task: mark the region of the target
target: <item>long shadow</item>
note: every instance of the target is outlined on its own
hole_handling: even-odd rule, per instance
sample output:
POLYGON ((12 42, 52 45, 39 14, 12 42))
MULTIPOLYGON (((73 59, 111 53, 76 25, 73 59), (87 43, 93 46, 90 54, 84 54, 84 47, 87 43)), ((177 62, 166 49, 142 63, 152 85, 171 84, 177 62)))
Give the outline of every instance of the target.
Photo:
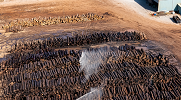
POLYGON ((152 11, 156 12, 158 9, 158 4, 155 2, 154 1, 154 5, 150 5, 147 1, 148 0, 133 0, 136 2, 141 6, 146 9, 152 11))

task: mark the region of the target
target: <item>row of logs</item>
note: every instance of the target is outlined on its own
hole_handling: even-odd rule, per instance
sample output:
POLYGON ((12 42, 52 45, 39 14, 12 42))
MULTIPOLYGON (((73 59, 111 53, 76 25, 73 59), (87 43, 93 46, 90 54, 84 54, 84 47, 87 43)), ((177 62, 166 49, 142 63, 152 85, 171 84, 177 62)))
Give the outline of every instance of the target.
MULTIPOLYGON (((143 67, 131 69, 126 69, 126 66, 125 69, 107 69, 99 71, 97 74, 94 74, 90 76, 90 81, 94 82, 98 80, 103 80, 107 78, 109 79, 109 78, 114 80, 118 79, 122 80, 121 79, 125 80, 123 82, 129 81, 129 84, 132 84, 136 82, 137 80, 134 79, 146 79, 150 77, 152 75, 163 75, 158 77, 162 77, 164 76, 169 77, 173 77, 179 75, 179 73, 173 68, 169 68, 163 67, 165 68, 157 67, 145 67, 145 68, 143 67)), ((122 83, 121 81, 120 85, 122 83)), ((117 85, 119 85, 118 83, 117 85)), ((138 81, 139 83, 139 80, 138 81)))
POLYGON ((69 67, 65 68, 58 68, 58 67, 53 69, 45 70, 43 69, 39 71, 31 72, 27 73, 29 72, 22 72, 15 74, 11 73, 13 74, 6 73, 2 75, 2 79, 5 81, 20 82, 24 81, 25 80, 37 80, 45 78, 50 79, 54 77, 56 78, 57 77, 73 76, 77 76, 79 75, 83 76, 83 74, 81 73, 78 74, 77 72, 79 71, 79 66, 74 66, 70 65, 69 67))
MULTIPOLYGON (((64 50, 57 50, 59 51, 51 50, 46 50, 42 52, 41 53, 41 49, 40 52, 36 53, 35 51, 35 53, 29 52, 24 52, 12 54, 11 57, 9 57, 6 61, 5 60, 2 64, 6 66, 17 67, 15 66, 20 66, 20 65, 32 62, 34 62, 38 61, 38 63, 39 63, 41 59, 50 60, 51 60, 51 63, 48 64, 52 64, 49 66, 64 65, 68 65, 70 63, 74 63, 78 61, 81 56, 81 51, 77 51, 71 50, 70 51, 64 50)), ((40 67, 43 67, 44 63, 43 65, 42 63, 40 67)), ((44 62, 47 63, 49 62, 44 62)))
POLYGON ((134 32, 126 32, 128 31, 121 33, 120 32, 108 33, 96 33, 85 35, 78 35, 78 34, 74 36, 65 38, 59 37, 49 38, 51 39, 40 40, 24 42, 19 42, 14 45, 10 51, 11 53, 13 52, 20 51, 20 52, 24 50, 40 50, 40 49, 45 52, 46 49, 47 51, 47 48, 52 48, 52 47, 56 48, 68 46, 76 46, 89 45, 94 44, 103 43, 111 41, 131 41, 142 40, 146 39, 146 37, 144 33, 134 32))
POLYGON ((2 89, 4 90, 4 94, 6 95, 14 93, 17 91, 23 91, 35 89, 42 88, 51 88, 55 86, 55 87, 68 85, 68 86, 70 85, 83 84, 83 81, 80 80, 82 80, 86 77, 82 76, 71 77, 67 76, 65 77, 60 78, 56 79, 58 78, 49 79, 33 80, 27 80, 27 81, 25 80, 21 82, 17 82, 13 84, 8 86, 9 87, 2 89))
POLYGON ((99 20, 103 19, 103 16, 101 16, 91 13, 86 14, 78 15, 78 14, 74 16, 75 15, 71 16, 59 17, 39 18, 33 18, 29 20, 17 20, 9 22, 9 24, 5 25, 4 25, 1 27, 7 31, 5 32, 17 32, 22 30, 23 28, 21 27, 25 27, 40 26, 51 25, 55 24, 64 23, 70 23, 83 22, 88 21, 99 20))
MULTIPOLYGON (((123 96, 124 97, 135 96, 140 95, 140 97, 136 97, 137 99, 141 98, 141 100, 148 99, 146 98, 151 98, 153 100, 158 100, 162 98, 163 99, 176 99, 180 98, 181 92, 180 83, 180 77, 176 76, 178 77, 173 77, 171 78, 167 77, 167 79, 158 79, 158 81, 154 82, 154 85, 151 80, 146 80, 146 81, 142 83, 134 84, 129 85, 125 83, 121 85, 113 85, 114 81, 115 80, 108 80, 107 85, 104 87, 103 92, 103 99, 112 99, 119 98, 123 96), (179 81, 174 81, 177 80, 179 81), (146 95, 147 94, 149 95, 146 95)), ((124 98, 123 100, 125 100, 124 98)))

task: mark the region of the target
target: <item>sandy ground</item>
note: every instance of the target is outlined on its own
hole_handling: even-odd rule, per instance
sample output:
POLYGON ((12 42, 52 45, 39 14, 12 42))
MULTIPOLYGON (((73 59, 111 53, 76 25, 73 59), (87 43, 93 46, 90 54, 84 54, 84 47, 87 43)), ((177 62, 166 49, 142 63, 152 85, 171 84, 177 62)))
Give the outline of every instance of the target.
POLYGON ((46 2, 48 0, 0 0, 0 6, 3 7, 9 6, 20 5, 29 4, 33 4, 42 2, 46 2))
POLYGON ((125 7, 126 5, 128 10, 138 14, 142 16, 150 19, 156 21, 161 22, 167 24, 176 24, 170 19, 174 16, 172 15, 179 15, 177 14, 170 14, 162 16, 151 16, 151 14, 155 13, 158 9, 157 7, 153 8, 154 7, 149 6, 149 4, 144 1, 146 0, 113 0, 113 3, 119 6, 119 4, 123 4, 125 7))
POLYGON ((101 15, 105 14, 105 11, 109 13, 105 15, 105 19, 100 21, 86 22, 83 23, 65 24, 54 25, 41 27, 40 26, 36 27, 31 27, 27 28, 23 31, 18 33, 6 33, 0 32, 0 46, 1 44, 0 52, 5 52, 4 50, 9 49, 11 45, 20 39, 33 38, 48 34, 56 33, 60 33, 61 30, 80 30, 93 29, 106 30, 123 31, 129 29, 133 29, 142 32, 146 34, 148 39, 157 42, 169 50, 173 52, 176 56, 181 62, 181 32, 180 30, 181 26, 172 22, 168 17, 168 22, 165 17, 155 18, 149 15, 149 11, 145 9, 133 0, 76 0, 52 0, 50 1, 38 1, 34 3, 27 4, 27 2, 23 2, 22 4, 15 3, 17 4, 15 5, 4 4, 0 3, 0 25, 4 24, 12 20, 19 18, 30 18, 37 17, 41 16, 41 17, 74 15, 78 13, 81 14, 90 12, 95 13, 101 15))

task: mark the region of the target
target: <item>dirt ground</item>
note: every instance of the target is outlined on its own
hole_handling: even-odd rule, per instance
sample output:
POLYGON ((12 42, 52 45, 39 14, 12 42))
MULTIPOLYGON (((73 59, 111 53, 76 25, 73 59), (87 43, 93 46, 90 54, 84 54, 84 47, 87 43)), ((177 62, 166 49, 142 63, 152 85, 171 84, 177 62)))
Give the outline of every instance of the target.
POLYGON ((0 38, 1 52, 5 52, 3 48, 9 48, 5 45, 14 43, 17 39, 26 38, 34 38, 43 35, 60 32, 62 30, 82 30, 91 29, 106 30, 123 31, 129 29, 133 29, 142 32, 144 32, 149 40, 155 41, 162 45, 170 51, 172 51, 177 59, 181 61, 181 32, 180 30, 181 26, 177 24, 171 24, 159 22, 143 16, 139 14, 134 10, 129 8, 129 6, 124 4, 117 0, 58 0, 45 1, 41 1, 34 3, 29 4, 26 2, 21 4, 17 3, 14 5, 8 5, 8 3, 0 3, 0 26, 12 20, 17 19, 31 18, 35 17, 38 18, 39 16, 44 17, 48 17, 72 15, 80 14, 85 13, 95 13, 99 15, 104 15, 105 19, 103 20, 90 22, 78 23, 72 23, 47 26, 39 27, 41 26, 35 27, 31 27, 27 28, 23 31, 18 33, 4 33, 0 28, 0 38))

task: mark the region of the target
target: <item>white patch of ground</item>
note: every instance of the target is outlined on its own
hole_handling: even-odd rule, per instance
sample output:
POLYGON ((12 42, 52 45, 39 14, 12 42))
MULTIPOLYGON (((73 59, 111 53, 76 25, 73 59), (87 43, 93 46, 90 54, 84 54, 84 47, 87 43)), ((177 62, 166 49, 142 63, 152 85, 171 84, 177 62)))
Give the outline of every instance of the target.
POLYGON ((156 20, 156 21, 168 24, 175 24, 171 19, 173 16, 173 14, 172 14, 161 16, 157 17, 159 16, 152 16, 150 15, 157 11, 157 8, 152 8, 154 7, 148 6, 150 5, 146 3, 146 0, 109 0, 112 1, 115 5, 119 6, 123 6, 127 8, 125 9, 127 9, 138 14, 142 15, 144 17, 148 18, 152 20, 156 20))
MULTIPOLYGON (((34 4, 34 3, 39 3, 43 1, 48 1, 48 0, 2 0, 2 2, 0 2, 0 5, 2 7, 2 6, 23 5, 23 4, 34 4)), ((1 1, 1 0, 0 0, 1 1)))

